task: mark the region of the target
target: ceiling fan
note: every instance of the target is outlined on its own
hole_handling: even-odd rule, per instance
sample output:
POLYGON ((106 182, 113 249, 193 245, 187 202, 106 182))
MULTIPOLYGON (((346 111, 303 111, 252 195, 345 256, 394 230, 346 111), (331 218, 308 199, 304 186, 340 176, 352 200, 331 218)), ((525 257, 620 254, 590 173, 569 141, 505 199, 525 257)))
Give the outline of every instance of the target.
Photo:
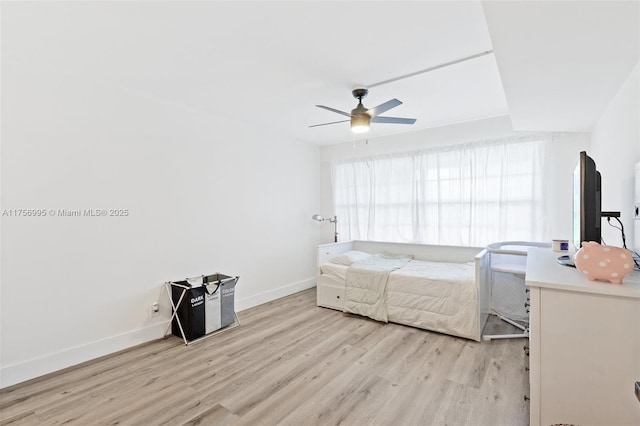
POLYGON ((417 119, 390 117, 382 117, 379 115, 389 110, 402 104, 402 102, 395 98, 381 104, 373 108, 367 109, 362 103, 362 98, 366 97, 368 93, 368 89, 360 88, 352 91, 354 98, 358 99, 358 105, 349 113, 322 105, 316 105, 316 107, 322 108, 351 118, 348 120, 343 120, 332 122, 313 125, 308 127, 315 127, 345 122, 350 121, 352 133, 366 133, 369 129, 371 123, 406 124, 414 124, 417 119))

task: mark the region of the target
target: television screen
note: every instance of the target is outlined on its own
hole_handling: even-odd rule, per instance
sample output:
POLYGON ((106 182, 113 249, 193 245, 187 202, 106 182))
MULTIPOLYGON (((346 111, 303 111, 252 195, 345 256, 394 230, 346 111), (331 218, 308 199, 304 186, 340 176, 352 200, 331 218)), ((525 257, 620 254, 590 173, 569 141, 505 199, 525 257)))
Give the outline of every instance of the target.
POLYGON ((582 241, 590 241, 601 242, 601 177, 599 172, 597 171, 595 162, 583 150, 580 154, 579 161, 574 171, 573 194, 573 241, 577 251, 580 247, 582 241))

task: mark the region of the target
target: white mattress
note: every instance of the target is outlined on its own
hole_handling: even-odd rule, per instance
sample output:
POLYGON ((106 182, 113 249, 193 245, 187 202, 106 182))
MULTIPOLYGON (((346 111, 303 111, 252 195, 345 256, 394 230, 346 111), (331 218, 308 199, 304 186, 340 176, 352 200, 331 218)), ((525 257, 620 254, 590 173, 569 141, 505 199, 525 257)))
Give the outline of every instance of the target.
MULTIPOLYGON (((388 311, 388 320, 394 322, 473 339, 478 334, 478 292, 475 280, 475 266, 473 262, 465 263, 452 263, 412 260, 403 268, 393 271, 389 276, 386 299, 388 311)), ((322 274, 344 284, 349 266, 327 262, 321 265, 322 274)))

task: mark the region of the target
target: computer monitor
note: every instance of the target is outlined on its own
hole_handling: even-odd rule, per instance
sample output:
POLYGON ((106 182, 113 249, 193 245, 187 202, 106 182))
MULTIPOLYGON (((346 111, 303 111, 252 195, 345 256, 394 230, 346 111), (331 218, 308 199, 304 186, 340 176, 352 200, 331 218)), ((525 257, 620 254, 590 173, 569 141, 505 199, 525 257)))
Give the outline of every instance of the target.
POLYGON ((577 251, 580 248, 583 241, 593 241, 601 243, 601 176, 596 167, 594 160, 583 150, 580 154, 579 161, 574 171, 573 198, 573 242, 577 251))

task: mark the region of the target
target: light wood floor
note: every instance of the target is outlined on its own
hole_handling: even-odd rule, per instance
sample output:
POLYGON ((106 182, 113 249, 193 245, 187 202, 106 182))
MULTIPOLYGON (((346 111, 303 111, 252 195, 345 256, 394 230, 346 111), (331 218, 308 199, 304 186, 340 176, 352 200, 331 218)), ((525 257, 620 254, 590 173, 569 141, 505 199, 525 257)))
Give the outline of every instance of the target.
MULTIPOLYGON (((0 425, 7 425, 104 425, 126 424, 147 425, 371 425, 528 425, 528 381, 525 369, 528 360, 523 351, 524 339, 475 342, 398 325, 382 323, 315 306, 315 288, 239 313, 242 326, 187 347, 176 336, 156 341, 5 389, 0 391, 0 425)), ((489 327, 501 327, 504 323, 491 316, 489 327)))

